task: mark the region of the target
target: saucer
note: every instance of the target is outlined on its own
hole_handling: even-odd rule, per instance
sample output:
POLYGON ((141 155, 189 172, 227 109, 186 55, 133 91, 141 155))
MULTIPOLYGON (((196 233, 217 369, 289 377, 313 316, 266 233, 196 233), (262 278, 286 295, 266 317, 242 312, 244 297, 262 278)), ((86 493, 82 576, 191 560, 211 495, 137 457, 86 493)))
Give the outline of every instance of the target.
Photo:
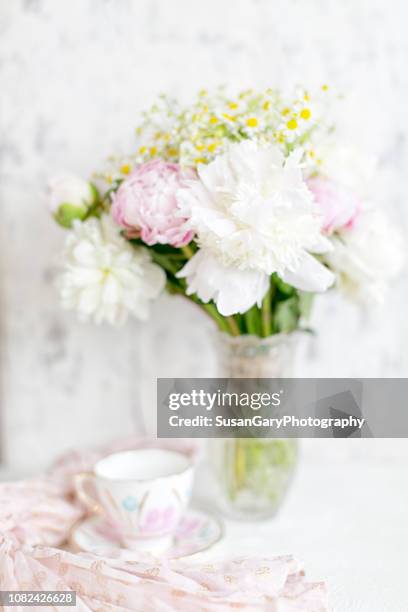
MULTIPOLYGON (((159 555, 162 557, 171 559, 189 556, 208 549, 221 539, 223 530, 219 521, 212 516, 202 511, 194 509, 188 509, 177 529, 168 548, 159 555)), ((139 556, 141 552, 123 548, 117 531, 102 516, 91 516, 74 528, 71 537, 71 544, 81 551, 109 557, 121 558, 125 560, 132 560, 139 556)))

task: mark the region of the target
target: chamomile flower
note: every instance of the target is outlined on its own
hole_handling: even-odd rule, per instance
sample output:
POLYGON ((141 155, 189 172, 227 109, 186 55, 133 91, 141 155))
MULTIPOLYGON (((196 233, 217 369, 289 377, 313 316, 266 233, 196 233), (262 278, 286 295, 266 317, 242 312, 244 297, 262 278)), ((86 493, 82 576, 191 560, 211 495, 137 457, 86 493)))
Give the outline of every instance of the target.
MULTIPOLYGON (((320 114, 316 112, 316 100, 304 90, 298 88, 293 99, 284 100, 277 90, 269 89, 265 91, 245 90, 234 96, 228 95, 222 88, 211 94, 205 90, 200 91, 193 103, 185 107, 163 96, 144 115, 144 120, 136 131, 138 140, 132 160, 138 164, 157 158, 187 166, 196 167, 200 164, 207 164, 228 149, 228 143, 249 139, 263 144, 274 143, 281 147, 286 153, 300 143, 307 148, 309 135, 320 122, 320 114)), ((119 167, 117 174, 122 175, 119 167)))
POLYGON ((243 116, 241 121, 242 125, 242 130, 248 138, 256 139, 265 132, 265 120, 262 116, 258 116, 254 113, 250 114, 247 114, 243 116))

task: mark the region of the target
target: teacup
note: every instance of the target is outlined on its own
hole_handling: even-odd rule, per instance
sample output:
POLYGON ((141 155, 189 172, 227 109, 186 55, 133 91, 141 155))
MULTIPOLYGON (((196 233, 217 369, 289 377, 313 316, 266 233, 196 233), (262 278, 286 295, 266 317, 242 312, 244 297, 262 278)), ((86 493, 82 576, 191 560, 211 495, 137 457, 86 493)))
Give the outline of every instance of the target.
POLYGON ((78 496, 91 511, 102 513, 109 522, 115 526, 121 536, 122 544, 128 548, 148 550, 155 553, 168 546, 190 500, 193 481, 193 462, 185 455, 177 452, 161 449, 141 449, 115 453, 102 459, 95 464, 93 472, 76 474, 75 481, 78 496))

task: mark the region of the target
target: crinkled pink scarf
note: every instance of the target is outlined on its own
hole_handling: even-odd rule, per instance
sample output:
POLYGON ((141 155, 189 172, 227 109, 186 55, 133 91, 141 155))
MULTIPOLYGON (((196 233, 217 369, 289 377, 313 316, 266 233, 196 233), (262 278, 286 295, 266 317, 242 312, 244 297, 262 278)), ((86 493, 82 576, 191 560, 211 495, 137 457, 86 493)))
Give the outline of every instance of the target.
MULTIPOLYGON (((72 476, 78 471, 91 469, 96 460, 112 451, 151 445, 149 442, 132 439, 97 452, 76 452, 63 457, 45 477, 36 480, 0 484, 0 590, 73 590, 77 592, 77 611, 96 611, 166 612, 176 610, 193 612, 242 610, 247 611, 264 610, 270 612, 328 612, 328 607, 325 583, 306 583, 300 564, 290 556, 259 558, 239 558, 205 564, 185 560, 163 561, 146 554, 133 562, 81 553, 75 554, 59 548, 66 540, 74 524, 83 516, 84 512, 73 497, 72 476)), ((186 445, 180 450, 190 454, 194 453, 194 447, 186 445)), ((5 608, 5 612, 15 612, 20 608, 5 608)))

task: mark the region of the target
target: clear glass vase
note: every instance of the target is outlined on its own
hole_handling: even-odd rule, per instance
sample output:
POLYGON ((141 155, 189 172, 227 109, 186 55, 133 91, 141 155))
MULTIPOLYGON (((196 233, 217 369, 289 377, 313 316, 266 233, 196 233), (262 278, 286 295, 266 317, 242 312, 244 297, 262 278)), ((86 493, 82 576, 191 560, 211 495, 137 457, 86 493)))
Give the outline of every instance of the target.
MULTIPOLYGON (((271 518, 280 506, 291 482, 296 467, 298 455, 298 444, 296 439, 280 439, 254 438, 236 439, 209 439, 209 459, 216 480, 216 504, 223 513, 233 518, 252 520, 271 518)), ((298 334, 279 334, 264 338, 248 335, 234 337, 218 333, 215 339, 215 345, 218 362, 218 376, 224 378, 283 378, 293 376, 294 359, 298 340, 298 334)))

